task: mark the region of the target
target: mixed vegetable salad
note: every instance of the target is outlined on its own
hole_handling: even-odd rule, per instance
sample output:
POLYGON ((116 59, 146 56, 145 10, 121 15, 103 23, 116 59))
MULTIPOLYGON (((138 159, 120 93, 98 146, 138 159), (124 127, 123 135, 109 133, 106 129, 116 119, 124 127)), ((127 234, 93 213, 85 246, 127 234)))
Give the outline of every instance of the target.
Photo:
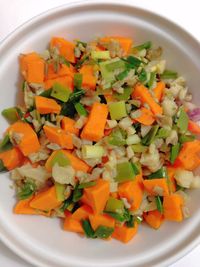
POLYGON ((52 37, 48 50, 41 54, 34 52, 19 55, 20 70, 24 80, 22 87, 25 105, 8 108, 2 111, 2 115, 10 124, 0 144, 0 171, 10 171, 16 192, 17 202, 13 210, 17 214, 39 215, 62 218, 64 230, 80 233, 89 238, 109 239, 114 238, 126 243, 133 238, 142 222, 146 223, 151 227, 157 229, 167 220, 179 222, 190 215, 187 205, 189 199, 186 190, 200 187, 200 177, 192 172, 200 165, 200 142, 197 138, 200 133, 200 109, 191 103, 192 97, 183 78, 173 71, 166 69, 166 60, 162 59, 162 47, 153 47, 150 41, 136 46, 131 38, 121 37, 104 37, 87 43, 79 40, 71 42, 59 37, 52 37))

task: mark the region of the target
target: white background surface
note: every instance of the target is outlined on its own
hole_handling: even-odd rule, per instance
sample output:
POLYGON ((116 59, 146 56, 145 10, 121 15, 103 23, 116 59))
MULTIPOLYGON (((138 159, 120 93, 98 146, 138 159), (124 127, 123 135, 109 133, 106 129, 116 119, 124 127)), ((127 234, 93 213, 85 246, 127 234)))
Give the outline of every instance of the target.
MULTIPOLYGON (((21 24, 28 20, 32 17, 45 11, 56 6, 72 2, 71 0, 0 0, 0 41, 8 35, 12 31, 21 24)), ((200 41, 200 33, 199 26, 200 22, 199 11, 198 4, 199 6, 199 1, 195 0, 186 1, 172 0, 165 1, 157 0, 131 0, 135 5, 146 8, 166 17, 180 25, 188 31, 200 41)), ((5 267, 33 267, 15 255, 0 242, 0 266, 5 267)), ((169 267, 200 267, 200 246, 199 246, 191 252, 186 256, 171 266, 169 267)))

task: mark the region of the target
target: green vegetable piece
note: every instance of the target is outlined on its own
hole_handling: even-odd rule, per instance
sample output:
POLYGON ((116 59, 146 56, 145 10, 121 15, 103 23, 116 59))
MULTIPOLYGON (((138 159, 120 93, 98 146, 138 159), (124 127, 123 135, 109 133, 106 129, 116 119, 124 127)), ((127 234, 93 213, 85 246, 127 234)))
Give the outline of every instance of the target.
POLYGON ((98 238, 106 239, 111 236, 114 231, 114 228, 108 227, 101 225, 96 229, 95 234, 95 236, 98 238))
POLYGON ((124 215, 122 214, 120 214, 113 212, 104 211, 105 214, 107 214, 116 220, 120 222, 124 222, 125 220, 124 215))
POLYGON ((78 60, 75 66, 77 69, 81 67, 83 63, 87 61, 89 58, 89 56, 88 55, 84 55, 80 60, 78 60))
POLYGON ((71 195, 68 199, 64 200, 62 207, 60 209, 63 213, 66 209, 70 211, 74 208, 74 204, 72 200, 72 199, 71 195))
POLYGON ((151 144, 155 139, 155 137, 159 128, 158 124, 157 126, 156 124, 155 126, 153 126, 149 132, 142 140, 142 144, 147 146, 151 144))
POLYGON ((87 238, 95 238, 95 233, 91 226, 90 222, 88 221, 90 220, 82 220, 82 227, 87 238))
POLYGON ((163 178, 167 178, 168 174, 167 176, 167 171, 166 167, 161 167, 159 170, 153 173, 148 176, 148 179, 154 179, 163 178))
POLYGON ((135 163, 131 163, 132 167, 136 176, 137 175, 140 173, 140 167, 135 163))
POLYGON ((177 121, 177 125, 181 132, 186 132, 188 128, 189 117, 188 116, 186 112, 185 113, 183 106, 182 108, 181 106, 180 111, 179 117, 177 121))
POLYGON ((108 51, 92 51, 91 54, 91 58, 95 60, 102 59, 106 59, 104 60, 108 59, 107 60, 111 58, 110 56, 110 52, 108 51))
POLYGON ((13 123, 17 121, 18 119, 19 121, 19 118, 17 110, 15 107, 11 107, 11 108, 4 109, 1 113, 4 117, 9 123, 13 123))
POLYGON ((163 206, 161 197, 160 196, 156 196, 155 198, 156 202, 157 210, 162 214, 164 210, 163 211, 163 206))
POLYGON ((87 182, 79 184, 78 189, 82 189, 94 186, 96 185, 96 181, 90 181, 92 182, 87 182))
POLYGON ((182 145, 182 143, 194 141, 196 138, 196 136, 194 135, 184 135, 184 134, 180 136, 179 139, 179 141, 182 145))
POLYGON ((125 64, 123 60, 117 59, 117 60, 115 59, 111 61, 110 61, 105 65, 107 70, 107 71, 112 72, 118 69, 119 69, 125 70, 125 64))
POLYGON ((124 205, 123 201, 112 197, 109 197, 109 198, 106 205, 105 210, 105 211, 110 212, 118 213, 119 214, 123 214, 124 210, 124 205))
POLYGON ((123 131, 120 129, 114 129, 108 138, 108 140, 107 138, 109 144, 116 146, 121 146, 126 144, 126 136, 124 136, 123 131))
POLYGON ((176 143, 178 144, 172 146, 171 148, 170 155, 170 160, 171 164, 175 164, 174 163, 179 153, 181 147, 180 143, 176 143))
POLYGON ((124 80, 124 78, 126 78, 128 76, 129 70, 124 70, 123 72, 119 73, 116 77, 117 80, 124 80))
POLYGON ((139 224, 141 224, 143 220, 144 219, 140 216, 135 216, 135 221, 139 224))
POLYGON ((10 141, 9 135, 7 134, 6 134, 0 144, 0 152, 6 151, 11 149, 13 146, 11 142, 10 141))
POLYGON ((35 182, 32 180, 27 180, 24 185, 23 184, 21 188, 20 188, 18 193, 17 196, 20 200, 26 199, 32 196, 35 192, 37 187, 36 186, 35 182))
POLYGON ((72 197, 72 201, 74 202, 78 202, 81 198, 83 194, 83 190, 81 189, 79 189, 79 185, 77 184, 74 189, 72 197))
POLYGON ((140 65, 142 62, 141 60, 133 56, 128 56, 127 59, 121 59, 124 60, 126 63, 126 67, 129 69, 137 69, 140 65))
POLYGON ((117 59, 112 60, 101 62, 99 64, 102 77, 106 82, 106 83, 110 83, 114 81, 115 81, 115 77, 114 72, 115 70, 120 69, 122 71, 124 71, 126 68, 124 61, 123 61, 119 59, 117 59))
POLYGON ((74 76, 74 84, 75 88, 80 89, 82 86, 82 78, 83 78, 81 73, 75 73, 74 76))
POLYGON ((134 47, 134 49, 138 49, 136 50, 140 51, 144 49, 150 49, 152 46, 152 42, 150 41, 148 41, 140 45, 134 47))
POLYGON ((138 75, 138 77, 139 81, 143 83, 144 82, 147 80, 147 74, 145 70, 146 69, 142 69, 141 73, 138 75))
POLYGON ((133 215, 130 215, 130 219, 126 222, 126 226, 129 228, 133 228, 135 223, 135 219, 133 215))
POLYGON ((64 201, 65 199, 64 193, 66 188, 64 184, 61 184, 56 182, 55 184, 56 194, 58 201, 64 201))
POLYGON ((82 154, 83 158, 87 159, 96 158, 100 158, 104 155, 105 151, 103 147, 104 146, 96 145, 82 145, 82 154))
POLYGON ((80 116, 85 116, 85 118, 88 114, 88 112, 87 111, 81 103, 77 103, 74 105, 77 112, 80 116))
POLYGON ((116 168, 117 170, 117 176, 115 177, 115 181, 120 183, 132 180, 134 180, 135 176, 135 173, 131 163, 129 162, 125 162, 117 164, 116 168))
POLYGON ((67 102, 71 93, 70 89, 58 83, 55 83, 53 86, 52 93, 51 91, 51 96, 63 102, 67 102))
POLYGON ((60 64, 64 64, 69 67, 70 67, 70 62, 66 60, 66 58, 64 56, 60 55, 58 57, 58 61, 60 64))
POLYGON ((62 151, 58 151, 54 157, 51 162, 51 165, 52 167, 57 163, 59 166, 64 167, 70 164, 70 161, 69 160, 62 151))
POLYGON ((121 100, 127 101, 129 99, 132 92, 132 88, 128 87, 124 88, 124 93, 123 94, 115 93, 114 96, 116 99, 120 101, 121 100))
POLYGON ((122 118, 127 116, 126 106, 125 105, 125 101, 121 101, 117 102, 113 102, 109 104, 109 109, 110 115, 112 120, 120 120, 122 118))
POLYGON ((170 70, 166 70, 160 75, 161 79, 176 79, 178 76, 177 72, 175 72, 170 70))
POLYGON ((156 135, 156 138, 167 138, 169 136, 170 132, 171 131, 165 128, 161 128, 161 130, 160 128, 156 135))
POLYGON ((6 167, 5 167, 3 162, 0 158, 0 172, 7 172, 8 171, 6 167))
POLYGON ((147 81, 147 86, 151 89, 153 86, 154 82, 156 79, 156 73, 155 72, 151 72, 150 74, 150 78, 148 82, 147 81))
POLYGON ((46 90, 39 94, 39 96, 44 96, 42 97, 50 98, 51 97, 52 89, 51 87, 50 89, 46 90))
POLYGON ((136 145, 131 145, 131 147, 133 151, 133 152, 140 153, 147 151, 148 147, 146 146, 141 145, 143 144, 134 144, 136 145))

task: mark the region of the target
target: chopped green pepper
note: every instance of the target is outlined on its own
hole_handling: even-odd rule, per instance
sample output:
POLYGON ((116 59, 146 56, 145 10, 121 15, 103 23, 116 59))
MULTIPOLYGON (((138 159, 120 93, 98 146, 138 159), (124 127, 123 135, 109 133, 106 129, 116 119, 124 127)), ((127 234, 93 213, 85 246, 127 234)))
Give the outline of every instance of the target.
POLYGON ((9 123, 13 123, 17 121, 18 119, 19 121, 19 118, 17 110, 15 107, 11 107, 11 108, 4 109, 1 113, 4 117, 9 123))
POLYGON ((51 96, 63 102, 67 102, 69 99, 71 93, 70 89, 58 83, 54 83, 53 88, 51 94, 51 96))
POLYGON ((119 101, 117 102, 113 102, 109 104, 109 109, 110 115, 112 120, 120 120, 122 118, 127 116, 126 106, 125 105, 125 101, 119 101))
POLYGON ((168 174, 167 176, 167 171, 166 167, 161 167, 159 170, 153 173, 148 176, 148 179, 161 178, 167 178, 168 174))
POLYGON ((39 96, 46 97, 46 98, 50 98, 51 97, 52 89, 51 87, 50 89, 46 90, 39 94, 39 96))
POLYGON ((175 164, 174 163, 179 153, 181 147, 180 143, 176 143, 178 144, 172 146, 171 148, 170 155, 170 160, 171 164, 175 164))
POLYGON ((105 239, 112 235, 113 231, 114 233, 114 228, 110 227, 105 227, 107 226, 100 225, 96 230, 94 235, 96 236, 94 237, 105 239))
POLYGON ((134 180, 134 179, 136 175, 133 168, 131 163, 129 162, 125 162, 117 164, 116 168, 117 170, 117 176, 115 178, 116 181, 120 183, 122 182, 131 181, 129 180, 134 180))
POLYGON ((124 205, 123 201, 112 197, 109 197, 109 198, 106 204, 105 211, 110 212, 118 213, 119 214, 123 214, 124 210, 124 205))
POLYGON ((126 139, 125 141, 126 136, 123 135, 122 129, 114 129, 110 135, 108 136, 107 140, 109 144, 116 146, 121 146, 126 144, 126 139))

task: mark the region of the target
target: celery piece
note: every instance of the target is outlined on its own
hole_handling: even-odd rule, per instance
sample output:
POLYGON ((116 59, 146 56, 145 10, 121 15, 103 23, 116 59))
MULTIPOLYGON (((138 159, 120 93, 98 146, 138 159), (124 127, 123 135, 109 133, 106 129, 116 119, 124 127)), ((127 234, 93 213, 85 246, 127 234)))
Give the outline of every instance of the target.
POLYGON ((163 128, 159 129, 159 130, 156 135, 156 138, 167 138, 169 136, 170 132, 170 130, 168 129, 163 128))
POLYGON ((114 231, 114 228, 101 225, 96 229, 95 233, 95 237, 99 238, 106 239, 111 236, 114 231))
POLYGON ((150 78, 148 82, 147 83, 148 87, 151 89, 153 85, 155 80, 156 80, 156 73, 155 72, 151 72, 150 74, 150 78))
POLYGON ((117 100, 123 100, 127 101, 129 99, 132 92, 132 88, 128 87, 127 87, 125 88, 124 89, 124 93, 123 94, 115 93, 114 96, 117 100))
POLYGON ((1 113, 4 117, 9 123, 13 123, 17 121, 18 119, 19 121, 19 118, 17 110, 15 107, 11 107, 11 108, 4 109, 1 113))
POLYGON ((46 90, 39 94, 39 96, 44 96, 42 97, 50 98, 51 97, 52 89, 51 87, 50 89, 46 90))
POLYGON ((116 146, 121 146, 126 144, 125 135, 124 137, 123 133, 121 129, 114 129, 107 139, 109 144, 116 146))
POLYGON ((11 149, 13 146, 11 142, 10 141, 9 135, 7 134, 6 134, 0 144, 0 152, 6 151, 11 149))
POLYGON ((179 118, 177 120, 177 125, 181 132, 186 132, 188 128, 189 117, 188 116, 186 112, 185 112, 183 107, 181 107, 180 110, 179 118))
POLYGON ((81 73, 75 73, 74 76, 74 87, 78 89, 80 89, 82 85, 82 80, 83 78, 81 73))
POLYGON ((110 115, 112 120, 120 120, 122 118, 127 116, 126 108, 125 103, 125 101, 121 101, 117 102, 113 102, 109 104, 109 109, 110 115))
POLYGON ((110 52, 108 51, 92 51, 91 54, 91 58, 95 60, 100 59, 106 59, 104 60, 109 59, 112 58, 110 56, 110 52))
POLYGON ((179 153, 181 147, 180 143, 176 143, 178 144, 172 146, 171 148, 170 155, 170 163, 173 164, 174 164, 175 161, 179 153))
POLYGON ((134 47, 134 49, 138 49, 136 50, 140 51, 144 49, 150 49, 152 45, 151 41, 148 41, 140 45, 134 47))
POLYGON ((157 132, 159 128, 159 127, 160 126, 157 125, 153 126, 147 135, 143 137, 145 138, 142 139, 142 144, 147 146, 151 144, 154 140, 157 132))
POLYGON ((148 147, 146 146, 141 145, 143 144, 133 144, 135 145, 131 145, 131 147, 133 151, 133 152, 137 153, 141 153, 147 151, 148 147))
POLYGON ((64 201, 65 199, 64 193, 65 191, 65 185, 63 184, 57 183, 56 181, 55 185, 57 200, 60 201, 64 201))
POLYGON ((117 164, 116 168, 117 170, 117 176, 115 178, 116 182, 120 182, 119 183, 128 181, 133 180, 134 180, 135 176, 135 173, 131 163, 129 162, 125 162, 117 164))
POLYGON ((138 78, 140 82, 145 82, 147 79, 147 74, 145 70, 146 69, 142 69, 141 73, 138 75, 138 78))
POLYGON ((160 75, 161 79, 176 79, 178 76, 177 72, 175 72, 170 70, 166 70, 160 75))
POLYGON ((96 158, 100 158, 104 155, 104 151, 105 152, 103 147, 98 145, 83 145, 82 148, 82 154, 83 158, 87 159, 96 158))
POLYGON ((77 112, 80 116, 87 116, 88 114, 88 112, 87 111, 81 103, 77 103, 74 105, 77 112))
POLYGON ((121 69, 119 70, 124 71, 126 68, 124 61, 118 59, 116 60, 110 60, 102 62, 99 63, 101 73, 102 77, 106 82, 106 83, 110 83, 114 81, 115 81, 115 77, 114 72, 116 69, 121 69))
POLYGON ((51 91, 51 96, 63 102, 67 102, 69 98, 71 93, 70 89, 58 83, 55 83, 53 86, 52 93, 51 91))
POLYGON ((181 143, 190 142, 196 139, 196 136, 194 135, 184 135, 184 134, 179 137, 179 142, 181 143))
POLYGON ((3 162, 0 158, 0 172, 4 172, 8 171, 6 167, 5 167, 3 162))
POLYGON ((69 160, 62 151, 57 151, 57 152, 53 158, 51 162, 51 165, 52 167, 57 163, 59 166, 64 167, 70 164, 70 161, 69 160))
POLYGON ((110 212, 118 213, 119 214, 123 214, 124 210, 124 205, 123 201, 112 197, 109 197, 109 198, 106 204, 105 211, 110 212))
POLYGON ((117 59, 119 60, 114 60, 110 61, 107 65, 106 63, 106 67, 107 71, 112 72, 113 72, 118 69, 124 70, 126 69, 125 64, 123 60, 117 59))
POLYGON ((153 173, 148 176, 148 179, 153 179, 156 178, 154 179, 163 178, 167 178, 168 177, 166 167, 163 167, 161 168, 157 171, 153 173))
POLYGON ((157 210, 162 214, 164 210, 163 211, 163 206, 161 197, 160 196, 156 196, 155 198, 156 202, 157 210))

